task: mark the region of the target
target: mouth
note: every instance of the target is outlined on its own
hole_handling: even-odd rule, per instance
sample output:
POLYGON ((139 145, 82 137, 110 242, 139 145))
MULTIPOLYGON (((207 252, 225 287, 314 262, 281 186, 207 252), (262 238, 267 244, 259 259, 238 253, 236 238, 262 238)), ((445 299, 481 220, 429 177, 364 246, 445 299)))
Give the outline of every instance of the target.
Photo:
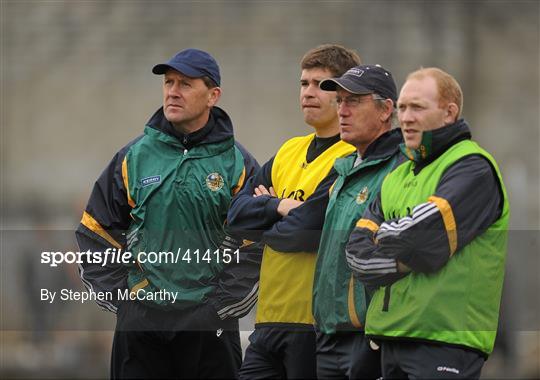
POLYGON ((313 105, 302 105, 302 108, 305 109, 317 109, 321 107, 314 105, 313 105))
POLYGON ((404 130, 403 128, 403 132, 407 134, 414 134, 419 132, 418 130, 409 128, 405 128, 404 130))
POLYGON ((169 104, 165 106, 167 107, 165 108, 168 108, 179 109, 183 107, 177 104, 169 104))

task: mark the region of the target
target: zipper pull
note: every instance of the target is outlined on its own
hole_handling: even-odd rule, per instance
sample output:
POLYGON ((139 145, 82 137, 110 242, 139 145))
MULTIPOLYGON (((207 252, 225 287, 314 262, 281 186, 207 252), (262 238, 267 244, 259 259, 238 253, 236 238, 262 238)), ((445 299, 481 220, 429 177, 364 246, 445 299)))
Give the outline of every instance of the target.
POLYGON ((185 149, 184 150, 183 154, 186 155, 188 151, 189 150, 185 149))

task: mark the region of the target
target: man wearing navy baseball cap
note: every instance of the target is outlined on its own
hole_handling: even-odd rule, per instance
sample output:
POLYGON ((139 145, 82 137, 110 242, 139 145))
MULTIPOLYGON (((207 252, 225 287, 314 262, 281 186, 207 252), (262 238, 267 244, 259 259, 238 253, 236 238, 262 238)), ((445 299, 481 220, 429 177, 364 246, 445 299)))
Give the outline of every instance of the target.
POLYGON ((215 59, 209 54, 201 50, 189 48, 179 52, 166 63, 156 65, 152 70, 153 73, 159 75, 165 74, 168 70, 172 69, 184 74, 185 75, 194 78, 208 77, 213 83, 212 87, 220 86, 221 79, 218 65, 215 59))
MULTIPOLYGON (((154 66, 152 72, 157 75, 164 75, 164 98, 163 111, 166 119, 171 123, 179 137, 189 139, 188 134, 200 130, 206 125, 210 115, 210 111, 217 102, 221 95, 220 80, 220 71, 217 63, 211 55, 198 49, 186 49, 178 53, 165 63, 154 66), (178 84, 177 90, 173 87, 178 84)), ((197 141, 197 136, 190 136, 194 137, 197 141)))
POLYGON ((380 352, 372 349, 365 337, 363 329, 369 296, 362 284, 355 279, 347 264, 345 246, 351 232, 366 209, 376 197, 383 179, 398 163, 399 145, 402 141, 400 129, 391 129, 396 122, 395 102, 397 98, 396 86, 390 72, 377 65, 361 65, 352 68, 339 78, 326 79, 320 82, 320 89, 327 91, 336 91, 337 97, 340 136, 342 140, 353 145, 357 150, 347 157, 336 160, 334 167, 338 175, 331 189, 317 257, 313 291, 313 312, 317 329, 317 359, 318 373, 325 378, 375 379, 381 377, 380 352))
POLYGON ((339 87, 348 92, 359 95, 375 94, 379 95, 384 99, 390 99, 395 103, 397 99, 397 91, 395 83, 391 73, 383 68, 379 65, 362 65, 349 69, 344 75, 339 78, 331 78, 327 79, 320 84, 321 89, 328 91, 335 91, 339 87))
POLYGON ((243 241, 231 236, 226 229, 226 216, 232 197, 243 187, 244 183, 259 166, 254 158, 234 139, 232 122, 227 113, 216 105, 221 95, 219 65, 209 53, 195 49, 185 49, 164 63, 153 67, 154 74, 163 76, 163 103, 146 124, 144 133, 119 151, 96 182, 76 234, 82 251, 99 252, 115 249, 132 253, 129 262, 83 263, 80 267, 80 275, 89 292, 104 294, 96 301, 101 307, 118 314, 112 352, 111 378, 235 378, 241 362, 238 319, 249 312, 256 301, 260 255, 255 249, 239 248, 243 241))

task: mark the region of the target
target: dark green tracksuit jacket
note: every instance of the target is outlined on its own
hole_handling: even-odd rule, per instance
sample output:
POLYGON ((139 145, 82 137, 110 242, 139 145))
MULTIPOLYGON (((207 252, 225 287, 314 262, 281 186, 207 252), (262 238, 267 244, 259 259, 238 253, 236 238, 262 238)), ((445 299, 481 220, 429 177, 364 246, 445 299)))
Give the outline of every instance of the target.
MULTIPOLYGON (((76 234, 81 251, 104 251, 108 248, 124 249, 134 255, 128 264, 111 263, 103 267, 99 264, 85 262, 78 266, 82 280, 89 290, 117 294, 118 289, 145 294, 163 290, 176 293, 177 299, 173 302, 162 297, 149 300, 145 298, 142 302, 161 309, 185 309, 208 304, 222 319, 246 315, 256 301, 260 257, 254 253, 244 250, 234 253, 242 242, 226 234, 225 221, 231 198, 243 185, 245 181, 258 167, 256 160, 234 140, 231 120, 223 110, 215 106, 205 127, 189 135, 179 135, 165 118, 161 108, 148 121, 142 135, 120 150, 96 182, 76 234), (162 255, 160 262, 149 262, 149 252, 172 252, 166 258, 162 255), (224 257, 215 250, 229 248, 230 262, 225 264, 224 257)), ((103 307, 115 313, 118 302, 116 297, 111 301, 97 301, 103 307)))
POLYGON ((318 329, 325 334, 332 334, 338 331, 363 330, 368 301, 368 297, 362 284, 354 279, 352 271, 348 267, 345 256, 345 248, 351 232, 367 207, 376 196, 385 176, 395 167, 399 153, 399 145, 402 141, 401 131, 398 129, 387 132, 372 143, 365 152, 362 162, 353 166, 358 156, 354 153, 345 158, 336 160, 334 166, 338 174, 336 181, 330 190, 330 197, 326 213, 316 264, 313 295, 313 313, 318 329))

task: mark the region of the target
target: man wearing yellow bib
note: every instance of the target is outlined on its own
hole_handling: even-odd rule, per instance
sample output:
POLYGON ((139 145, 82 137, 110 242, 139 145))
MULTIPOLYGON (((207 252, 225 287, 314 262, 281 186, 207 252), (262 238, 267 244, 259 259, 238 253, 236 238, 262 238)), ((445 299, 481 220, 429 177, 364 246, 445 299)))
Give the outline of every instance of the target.
POLYGON ((493 349, 498 322, 508 236, 509 206, 501 174, 493 157, 471 140, 469 125, 460 117, 462 106, 462 93, 459 85, 453 77, 438 68, 425 68, 409 74, 399 96, 398 115, 405 143, 401 148, 406 160, 385 178, 378 196, 358 222, 347 245, 347 261, 362 283, 375 291, 366 316, 365 333, 382 349, 382 370, 384 378, 479 378, 484 361, 493 349))
POLYGON ((316 255, 328 197, 328 189, 337 176, 332 167, 336 158, 345 156, 354 151, 354 147, 340 140, 335 92, 322 91, 318 84, 325 78, 340 76, 350 68, 359 64, 360 59, 356 53, 338 45, 323 45, 307 52, 301 61, 300 100, 305 122, 314 128, 315 132, 305 136, 293 138, 284 143, 273 158, 269 160, 234 199, 228 214, 229 228, 243 238, 265 243, 261 271, 255 329, 251 336, 239 377, 246 379, 279 378, 316 378, 315 336, 312 311, 312 290, 316 255))

